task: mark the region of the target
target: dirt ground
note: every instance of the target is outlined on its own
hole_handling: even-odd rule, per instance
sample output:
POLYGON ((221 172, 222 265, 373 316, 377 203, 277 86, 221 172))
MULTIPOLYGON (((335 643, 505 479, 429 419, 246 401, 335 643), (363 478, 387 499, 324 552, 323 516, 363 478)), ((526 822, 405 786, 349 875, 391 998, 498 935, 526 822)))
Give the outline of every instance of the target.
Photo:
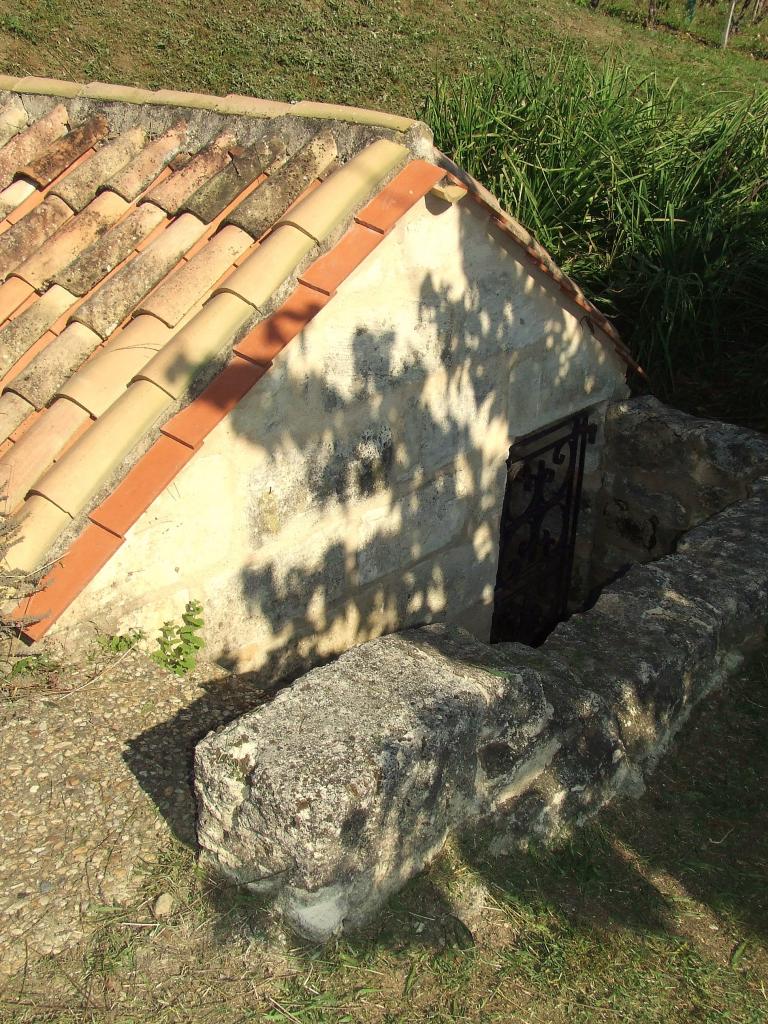
POLYGON ((51 661, 7 688, 0 706, 0 748, 4 778, 0 801, 0 1020, 24 1024, 105 1021, 307 1022, 561 1022, 695 1022, 762 1024, 768 1019, 768 653, 764 652, 698 711, 640 801, 622 803, 554 850, 530 850, 495 862, 487 857, 482 835, 455 843, 396 899, 369 930, 324 947, 309 947, 284 933, 267 906, 200 873, 194 857, 194 808, 189 784, 192 750, 198 737, 264 698, 243 679, 206 680, 207 669, 180 680, 133 650, 117 656, 97 650, 86 652, 76 671, 51 661))

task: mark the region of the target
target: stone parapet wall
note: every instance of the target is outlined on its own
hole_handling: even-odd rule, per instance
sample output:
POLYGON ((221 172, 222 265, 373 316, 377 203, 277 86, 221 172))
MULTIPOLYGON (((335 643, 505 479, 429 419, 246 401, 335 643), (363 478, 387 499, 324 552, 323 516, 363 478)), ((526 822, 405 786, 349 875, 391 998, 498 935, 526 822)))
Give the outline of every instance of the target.
MULTIPOLYGON (((207 737, 196 749, 195 780, 199 809, 198 835, 203 859, 215 870, 254 890, 271 892, 288 922, 301 933, 317 940, 365 922, 399 886, 430 862, 450 832, 492 826, 492 847, 499 853, 531 839, 547 840, 592 815, 617 794, 636 792, 694 706, 738 666, 746 649, 763 637, 768 604, 768 477, 752 479, 748 494, 692 529, 677 543, 677 551, 651 564, 635 565, 604 590, 592 609, 559 625, 539 650, 516 644, 483 645, 462 629, 439 624, 372 641, 313 671, 268 704, 207 737)), ((723 480, 705 475, 699 486, 708 493, 723 480)), ((759 456, 758 441, 746 450, 759 456)))
POLYGON ((727 423, 694 417, 664 405, 651 396, 609 403, 604 424, 604 443, 597 447, 600 459, 599 472, 584 475, 584 536, 591 539, 588 559, 580 560, 580 597, 594 591, 632 564, 649 562, 675 550, 676 542, 685 532, 749 494, 754 480, 768 473, 768 437, 727 423))

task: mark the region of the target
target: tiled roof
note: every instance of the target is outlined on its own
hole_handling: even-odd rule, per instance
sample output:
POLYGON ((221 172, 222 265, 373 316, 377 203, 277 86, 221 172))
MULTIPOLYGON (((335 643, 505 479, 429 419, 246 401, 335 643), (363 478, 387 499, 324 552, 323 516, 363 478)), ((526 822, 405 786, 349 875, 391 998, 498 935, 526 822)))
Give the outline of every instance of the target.
POLYGON ((126 531, 198 448, 206 434, 266 372, 272 360, 330 298, 340 282, 367 256, 401 216, 430 190, 449 203, 471 192, 498 224, 587 316, 595 333, 627 355, 613 329, 522 227, 501 212, 493 199, 432 148, 425 127, 402 117, 322 104, 280 104, 243 97, 215 97, 33 79, 0 79, 0 252, 0 490, 7 513, 20 517, 22 540, 10 550, 9 564, 28 572, 56 557, 45 586, 18 613, 46 618, 24 629, 30 639, 41 636, 122 541, 126 531), (191 403, 190 395, 217 360, 220 371, 191 403))

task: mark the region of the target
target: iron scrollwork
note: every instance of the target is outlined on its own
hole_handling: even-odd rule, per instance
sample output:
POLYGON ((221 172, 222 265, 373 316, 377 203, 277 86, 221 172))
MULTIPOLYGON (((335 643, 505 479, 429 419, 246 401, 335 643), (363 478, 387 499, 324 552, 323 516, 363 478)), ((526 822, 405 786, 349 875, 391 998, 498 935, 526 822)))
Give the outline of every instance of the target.
POLYGON ((587 443, 595 441, 596 427, 589 423, 589 412, 582 412, 556 425, 537 432, 516 443, 509 452, 507 484, 501 522, 499 567, 495 595, 491 642, 516 641, 535 646, 543 641, 554 626, 566 616, 567 612, 587 443))

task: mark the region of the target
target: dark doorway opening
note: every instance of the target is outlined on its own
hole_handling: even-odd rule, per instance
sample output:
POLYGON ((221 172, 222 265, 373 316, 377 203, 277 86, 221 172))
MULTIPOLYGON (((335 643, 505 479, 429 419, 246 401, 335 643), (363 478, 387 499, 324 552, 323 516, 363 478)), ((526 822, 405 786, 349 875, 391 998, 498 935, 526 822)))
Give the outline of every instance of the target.
POLYGON ((499 565, 495 590, 491 642, 516 641, 537 647, 567 614, 587 444, 595 440, 596 427, 589 422, 589 411, 584 411, 518 440, 511 448, 507 462, 507 481, 501 520, 499 565))

